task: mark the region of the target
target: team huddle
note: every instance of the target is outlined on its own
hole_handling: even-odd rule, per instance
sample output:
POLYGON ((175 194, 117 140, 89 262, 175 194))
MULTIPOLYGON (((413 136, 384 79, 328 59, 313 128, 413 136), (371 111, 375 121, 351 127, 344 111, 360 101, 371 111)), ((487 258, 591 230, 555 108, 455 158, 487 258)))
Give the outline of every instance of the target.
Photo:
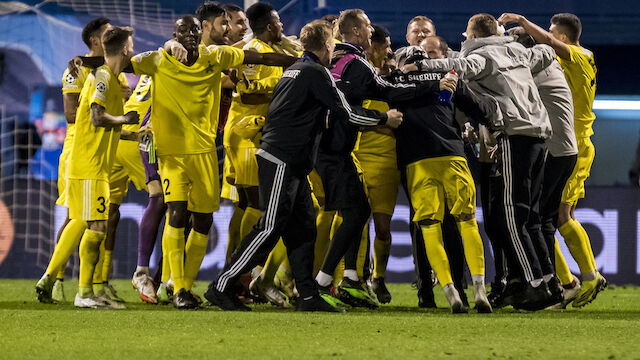
POLYGON ((429 18, 417 15, 407 24, 407 46, 393 52, 388 31, 372 23, 362 10, 352 9, 305 24, 298 38, 284 36, 278 12, 265 2, 244 9, 206 1, 193 16, 181 16, 175 23, 173 37, 158 50, 134 54, 132 28, 112 26, 105 17, 87 23, 81 35, 90 52, 73 58, 63 76, 63 100, 68 129, 59 163, 58 204, 69 208, 48 267, 35 287, 39 302, 64 302, 63 281, 67 261, 79 245, 80 265, 75 307, 120 309, 126 306, 108 281, 121 205, 131 182, 150 197, 139 227, 137 267, 131 281, 144 303, 173 303, 178 310, 214 306, 225 310, 248 311, 252 303, 262 301, 299 311, 343 312, 350 307, 376 308, 393 299, 384 282, 391 245, 391 221, 400 188, 404 190, 410 203, 410 225, 419 307, 435 307, 433 287, 440 283, 452 313, 469 313, 470 304, 464 289, 473 288, 473 309, 482 314, 507 306, 532 311, 550 308, 581 307, 593 301, 608 283, 598 271, 588 235, 573 214, 577 203, 585 194, 584 185, 596 152, 591 142, 596 68, 592 52, 580 46, 581 22, 574 14, 554 14, 548 32, 518 14, 477 14, 469 19, 460 52, 451 50, 429 18), (201 297, 192 289, 207 249, 213 213, 219 209, 221 198, 233 201, 225 266, 201 297), (484 246, 476 218, 476 182, 480 187, 483 226, 494 253, 496 276, 486 293, 484 246), (155 278, 150 274, 150 260, 163 217, 162 260, 155 278), (570 272, 554 234, 558 229, 580 269, 580 279, 570 272), (141 76, 132 92, 124 73, 141 76), (375 228, 372 255, 368 228, 371 217, 375 228))

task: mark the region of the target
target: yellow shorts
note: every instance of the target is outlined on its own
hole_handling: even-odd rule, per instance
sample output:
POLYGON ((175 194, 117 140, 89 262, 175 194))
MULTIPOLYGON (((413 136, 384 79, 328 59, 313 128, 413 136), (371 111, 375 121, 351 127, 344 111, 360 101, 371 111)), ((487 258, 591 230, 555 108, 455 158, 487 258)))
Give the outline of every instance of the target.
POLYGON ((217 155, 215 151, 209 153, 180 155, 168 155, 158 156, 159 172, 162 179, 162 184, 165 202, 180 201, 188 201, 188 211, 203 213, 211 213, 219 210, 220 194, 217 155))
POLYGON ((109 193, 110 195, 109 183, 107 180, 85 179, 69 179, 67 189, 67 198, 69 210, 69 218, 75 220, 91 221, 108 220, 109 212, 109 193))
POLYGON ((400 173, 395 162, 391 163, 387 158, 380 158, 378 162, 360 159, 360 165, 364 174, 365 184, 368 194, 372 213, 380 213, 389 215, 393 215, 397 199, 398 191, 400 183, 400 173))
POLYGON ((415 211, 413 221, 417 222, 426 219, 442 221, 444 217, 445 203, 452 215, 475 214, 476 195, 474 182, 467 164, 466 159, 456 156, 447 156, 425 159, 407 165, 407 181, 412 204, 415 211))
POLYGON ((137 142, 123 140, 119 143, 115 159, 110 176, 110 203, 112 203, 120 205, 127 193, 129 181, 133 182, 135 186, 138 190, 143 190, 148 191, 146 184, 146 177, 142 158, 139 151, 137 142))
POLYGON ((566 183, 563 193, 562 202, 573 206, 576 205, 579 199, 584 198, 585 194, 585 190, 584 183, 589 176, 595 155, 595 149, 589 137, 584 138, 577 138, 578 152, 577 161, 572 173, 566 183))
POLYGON ((67 198, 67 188, 68 184, 67 173, 68 161, 70 152, 62 152, 59 158, 58 177, 57 183, 59 196, 56 201, 57 205, 68 207, 67 198))
POLYGON ((258 167, 255 155, 258 149, 257 147, 232 147, 230 146, 225 148, 227 159, 229 159, 235 173, 235 180, 234 185, 238 187, 244 187, 257 186, 259 185, 258 176, 258 167))

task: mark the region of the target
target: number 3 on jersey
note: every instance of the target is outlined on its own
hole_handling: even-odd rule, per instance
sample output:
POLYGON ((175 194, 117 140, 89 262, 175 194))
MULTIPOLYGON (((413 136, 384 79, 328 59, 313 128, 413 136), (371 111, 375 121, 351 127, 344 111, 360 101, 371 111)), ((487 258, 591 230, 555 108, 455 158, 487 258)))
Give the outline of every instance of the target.
POLYGON ((103 214, 106 210, 105 198, 103 196, 99 196, 97 200, 100 204, 98 208, 97 207, 97 212, 103 214))

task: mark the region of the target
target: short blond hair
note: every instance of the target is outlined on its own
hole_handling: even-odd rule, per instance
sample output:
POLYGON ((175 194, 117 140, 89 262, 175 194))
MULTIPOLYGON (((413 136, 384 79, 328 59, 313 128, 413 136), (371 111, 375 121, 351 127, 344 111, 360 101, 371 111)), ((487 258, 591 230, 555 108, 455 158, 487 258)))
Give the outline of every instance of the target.
POLYGON ((495 35, 499 35, 497 27, 497 21, 494 16, 485 13, 481 13, 472 16, 469 21, 471 29, 475 37, 481 38, 495 35))
POLYGON ((314 51, 321 50, 325 45, 328 39, 333 39, 333 32, 331 24, 323 20, 315 20, 307 24, 301 29, 300 36, 300 41, 305 51, 314 51))
POLYGON ((343 38, 345 34, 350 33, 353 27, 357 27, 362 25, 363 21, 360 15, 365 15, 365 12, 361 9, 349 9, 341 12, 339 18, 336 20, 338 32, 343 38))

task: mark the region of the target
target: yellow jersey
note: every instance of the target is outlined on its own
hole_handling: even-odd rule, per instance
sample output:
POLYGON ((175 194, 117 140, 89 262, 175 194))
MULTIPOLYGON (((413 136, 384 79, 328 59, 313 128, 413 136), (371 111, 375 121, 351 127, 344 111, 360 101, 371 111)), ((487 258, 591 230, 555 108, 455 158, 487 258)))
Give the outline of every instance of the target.
POLYGON ((592 125, 595 119, 595 115, 592 110, 596 87, 596 75, 597 69, 595 63, 594 56, 591 51, 579 46, 569 45, 570 53, 570 59, 566 60, 558 57, 558 60, 562 67, 569 86, 572 93, 574 108, 574 125, 576 137, 588 137, 593 134, 592 125))
POLYGON ((133 67, 136 74, 146 74, 152 76, 152 113, 154 138, 158 155, 174 155, 197 154, 215 151, 215 143, 219 114, 222 70, 240 66, 244 60, 244 51, 228 46, 209 46, 199 45, 199 58, 193 65, 187 66, 171 56, 162 49, 139 54, 132 58, 133 67))
POLYGON ((113 116, 123 115, 123 99, 121 89, 121 83, 108 66, 104 65, 95 70, 95 76, 92 72, 88 77, 83 87, 80 98, 80 103, 76 115, 75 136, 73 142, 73 147, 71 152, 68 178, 73 179, 96 179, 108 181, 115 156, 120 136, 121 126, 101 127, 94 126, 91 121, 91 105, 95 103, 105 107, 105 112, 113 116))
MULTIPOLYGON (((395 162, 396 141, 395 137, 386 134, 382 134, 374 130, 370 130, 358 133, 358 139, 354 148, 354 152, 360 161, 379 161, 380 157, 386 157, 393 158, 395 162)), ((363 108, 375 110, 385 113, 389 111, 389 105, 385 102, 374 100, 365 100, 363 103, 363 108)))
MULTIPOLYGON (((91 72, 91 69, 87 67, 80 67, 78 70, 78 75, 75 77, 70 74, 68 68, 64 71, 62 79, 62 93, 65 94, 76 93, 80 94, 81 93, 88 76, 91 72)), ((63 146, 63 152, 70 152, 73 143, 73 139, 75 132, 75 123, 67 123, 67 130, 63 146)), ((128 85, 126 77, 122 72, 118 77, 122 85, 128 85)))
POLYGON ((152 78, 146 75, 140 76, 140 78, 130 98, 125 103, 123 112, 125 114, 129 112, 134 111, 138 113, 140 121, 138 124, 131 124, 123 125, 121 129, 136 132, 139 130, 144 117, 147 113, 151 105, 151 92, 152 78))
MULTIPOLYGON (((238 147, 247 146, 251 147, 256 146, 254 142, 259 143, 259 138, 249 139, 244 138, 232 132, 231 128, 241 120, 247 116, 266 116, 269 104, 268 102, 261 104, 243 104, 241 94, 271 94, 283 73, 283 68, 278 66, 272 66, 248 64, 244 64, 237 69, 240 80, 237 85, 232 101, 227 122, 225 125, 225 133, 224 145, 238 147)), ((276 52, 273 48, 263 41, 253 38, 242 49, 265 53, 276 52)))

